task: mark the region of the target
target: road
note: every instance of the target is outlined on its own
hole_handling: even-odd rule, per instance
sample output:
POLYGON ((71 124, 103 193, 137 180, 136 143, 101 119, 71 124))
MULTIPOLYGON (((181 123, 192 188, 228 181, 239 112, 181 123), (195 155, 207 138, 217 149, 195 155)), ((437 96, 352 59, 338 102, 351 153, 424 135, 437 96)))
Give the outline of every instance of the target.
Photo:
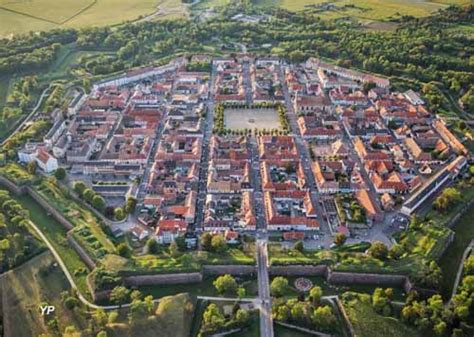
POLYGON ((198 193, 196 205, 196 210, 197 216, 194 224, 195 228, 194 229, 198 232, 203 228, 204 218, 205 201, 207 193, 207 180, 210 157, 210 151, 209 147, 214 125, 214 114, 215 102, 214 98, 215 92, 215 83, 217 68, 212 64, 211 77, 209 87, 209 96, 206 107, 207 108, 206 119, 204 125, 204 132, 201 157, 201 164, 199 168, 198 193))
POLYGON ((292 99, 285 80, 284 71, 284 66, 280 66, 279 73, 287 111, 286 115, 290 123, 291 131, 294 137, 297 148, 300 155, 304 172, 306 177, 307 187, 310 191, 312 200, 317 212, 320 225, 320 231, 332 234, 332 232, 324 217, 325 213, 322 207, 319 203, 320 197, 311 168, 312 162, 308 147, 302 136, 297 123, 297 116, 292 103, 292 99))
POLYGON ((274 337, 271 300, 270 291, 270 284, 268 270, 268 258, 267 241, 264 239, 257 239, 257 260, 258 282, 258 292, 260 300, 260 337, 274 337))

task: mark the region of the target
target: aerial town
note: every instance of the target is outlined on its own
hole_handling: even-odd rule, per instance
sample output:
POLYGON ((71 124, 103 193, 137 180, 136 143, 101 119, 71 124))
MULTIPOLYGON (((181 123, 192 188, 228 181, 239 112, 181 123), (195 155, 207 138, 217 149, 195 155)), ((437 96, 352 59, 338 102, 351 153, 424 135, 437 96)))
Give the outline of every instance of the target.
POLYGON ((474 0, 336 0, 0 0, 0 337, 474 337, 474 0))
MULTIPOLYGON (((220 275, 213 284, 221 296, 247 277, 255 278, 259 296, 252 298, 243 285, 239 286, 239 299, 228 297, 244 312, 260 312, 260 336, 274 336, 272 324, 302 323, 295 317, 280 316, 282 288, 289 282, 284 276, 296 275, 295 286, 302 294, 320 292, 308 275, 324 278, 330 285, 395 285, 405 293, 428 292, 439 284, 429 276, 435 266, 425 256, 441 256, 454 237, 447 228, 424 226, 419 219, 436 205, 453 205, 445 191, 467 177, 472 154, 439 116, 431 112, 420 94, 413 90, 393 91, 389 79, 337 66, 314 57, 294 65, 276 57, 259 57, 245 52, 229 57, 213 57, 203 54, 176 58, 161 66, 132 69, 120 75, 92 83, 89 93, 76 87, 69 90, 67 104, 44 117, 51 127, 40 140, 27 140, 18 151, 15 164, 30 170, 33 165, 41 178, 17 193, 26 193, 67 229, 67 241, 91 273, 86 276, 79 268, 73 272, 87 279, 87 288, 95 302, 109 301, 121 307, 117 292, 144 287, 178 285, 187 289, 213 275, 220 275), (405 260, 414 266, 406 270, 405 260), (201 69, 189 69, 198 64, 201 69)), ((329 304, 327 322, 316 326, 323 331, 339 333, 340 326, 332 324, 335 313, 344 310, 338 296, 325 296, 329 304)), ((207 325, 200 328, 208 334, 226 330, 224 324, 207 325)), ((200 301, 217 301, 221 298, 200 295, 200 301)), ((232 324, 246 327, 247 320, 232 324)), ((322 310, 319 304, 312 304, 315 311, 322 310)))
POLYGON ((70 103, 66 114, 53 114, 53 126, 41 142, 28 142, 18 153, 18 160, 24 164, 34 160, 46 175, 64 166, 72 180, 80 180, 105 198, 107 205, 120 206, 129 196, 137 198, 138 212, 123 225, 117 226, 117 231, 131 231, 142 239, 149 236, 165 244, 186 233, 219 232, 234 237, 243 232, 276 231, 292 238, 308 239, 324 246, 336 232, 351 238, 372 237, 384 240, 382 230, 403 225, 406 218, 425 206, 467 166, 470 154, 439 118, 429 113, 417 92, 390 92, 388 79, 334 66, 313 57, 303 64, 287 64, 277 58, 255 58, 250 55, 240 55, 235 58, 210 58, 204 55, 195 55, 190 62, 212 62, 212 73, 186 71, 186 58, 179 58, 161 67, 132 70, 123 76, 94 84, 89 94, 77 93, 70 103))

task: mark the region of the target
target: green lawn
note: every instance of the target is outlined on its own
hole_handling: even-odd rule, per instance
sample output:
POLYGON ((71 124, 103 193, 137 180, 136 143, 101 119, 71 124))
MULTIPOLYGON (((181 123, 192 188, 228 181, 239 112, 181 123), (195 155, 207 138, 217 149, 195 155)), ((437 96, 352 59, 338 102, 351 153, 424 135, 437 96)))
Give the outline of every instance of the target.
POLYGON ((105 256, 102 262, 109 270, 120 271, 133 274, 137 272, 145 273, 149 272, 158 273, 185 272, 200 271, 203 264, 213 265, 228 264, 255 265, 254 253, 250 250, 245 252, 236 248, 230 248, 225 252, 220 254, 216 254, 203 251, 183 253, 177 256, 172 256, 169 252, 165 251, 157 255, 147 255, 135 256, 127 260, 114 255, 109 255, 105 256))
POLYGON ((5 104, 6 100, 8 96, 9 87, 10 83, 10 76, 0 76, 0 110, 2 109, 5 104))
POLYGON ((474 213, 474 207, 471 207, 460 219, 453 228, 453 229, 456 234, 454 240, 440 260, 440 266, 443 272, 442 287, 442 293, 446 299, 450 296, 462 256, 467 246, 474 237, 474 227, 473 223, 474 213))
POLYGON ((364 337, 378 337, 382 336, 387 337, 422 337, 421 333, 414 329, 405 325, 395 318, 391 317, 385 317, 376 313, 372 308, 370 296, 365 294, 354 294, 355 299, 343 301, 346 312, 357 336, 364 337))
POLYGON ((62 225, 55 220, 40 206, 28 195, 23 195, 15 199, 27 209, 29 210, 31 219, 41 230, 58 252, 69 270, 70 274, 74 277, 77 285, 83 294, 88 294, 86 282, 87 267, 76 252, 71 248, 66 239, 66 231, 62 225))
MULTIPOLYGON (((259 313, 255 312, 251 314, 251 324, 247 327, 238 332, 229 335, 229 336, 236 337, 253 337, 260 336, 260 322, 259 313)), ((297 337, 299 336, 295 335, 293 336, 297 337)))
POLYGON ((58 322, 59 331, 64 331, 67 326, 73 325, 80 329, 87 328, 87 323, 83 316, 74 311, 66 310, 62 305, 60 299, 61 292, 70 290, 70 287, 62 271, 57 265, 53 266, 55 260, 49 252, 45 252, 15 270, 8 273, 1 279, 0 283, 2 286, 4 298, 3 312, 4 324, 9 324, 10 336, 38 336, 43 334, 50 335, 43 322, 45 318, 39 314, 39 305, 42 303, 55 306, 56 309, 50 318, 56 318, 58 322))
MULTIPOLYGON (((219 276, 213 277, 205 277, 201 283, 184 284, 166 285, 155 286, 139 287, 138 290, 147 295, 151 295, 155 298, 159 298, 179 293, 186 292, 196 296, 219 296, 213 284, 214 280, 219 276)), ((246 289, 246 296, 251 297, 257 296, 258 292, 258 286, 255 278, 245 277, 238 278, 238 284, 246 289)))
POLYGON ((277 324, 274 324, 274 333, 276 337, 308 337, 313 336, 315 335, 305 333, 297 330, 287 328, 277 324))
POLYGON ((97 216, 83 206, 67 196, 67 191, 63 190, 60 186, 51 179, 42 179, 41 183, 35 187, 39 194, 43 196, 48 202, 65 216, 73 225, 77 227, 75 230, 80 236, 81 232, 81 228, 86 228, 91 235, 84 236, 83 234, 82 240, 84 244, 88 244, 88 249, 93 251, 91 252, 98 256, 103 255, 103 251, 111 253, 115 252, 115 247, 105 233, 97 216), (93 237, 95 241, 91 242, 88 237, 93 237), (100 243, 100 247, 97 246, 96 242, 100 243))

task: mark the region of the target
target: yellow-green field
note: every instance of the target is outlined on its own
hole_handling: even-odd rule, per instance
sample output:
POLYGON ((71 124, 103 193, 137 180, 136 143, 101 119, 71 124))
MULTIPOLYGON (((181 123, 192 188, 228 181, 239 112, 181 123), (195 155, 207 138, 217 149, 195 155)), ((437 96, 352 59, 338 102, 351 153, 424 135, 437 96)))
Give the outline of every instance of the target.
MULTIPOLYGON (((472 3, 472 0, 433 0, 431 1, 421 0, 336 0, 332 1, 324 0, 257 0, 256 3, 260 5, 269 7, 274 6, 278 6, 293 11, 300 11, 311 8, 314 8, 324 3, 333 5, 335 8, 320 11, 321 16, 327 18, 333 18, 345 16, 350 16, 364 19, 375 20, 380 20, 399 15, 410 15, 418 17, 430 15, 430 14, 451 4, 464 5, 472 3), (347 5, 355 7, 343 8, 347 5)), ((195 7, 196 9, 207 8, 215 5, 219 6, 229 2, 231 0, 202 0, 200 4, 195 7)))
MULTIPOLYGON (((143 17, 150 20, 155 20, 187 17, 189 13, 189 6, 181 4, 181 0, 37 0, 0 0, 0 37, 14 34, 45 30, 62 27, 71 27, 78 28, 90 26, 98 26, 118 24, 130 20, 136 20, 143 17)), ((321 16, 327 18, 350 16, 370 20, 380 20, 399 15, 426 16, 451 4, 467 5, 473 0, 417 0, 413 1, 407 0, 336 0, 330 2, 334 7, 320 11, 321 16)), ((300 11, 320 5, 328 0, 257 0, 256 3, 265 6, 278 6, 293 11, 300 11)), ((193 11, 226 4, 231 0, 203 0, 191 7, 193 11)))
POLYGON ((428 15, 438 10, 446 7, 450 4, 469 4, 471 0, 437 0, 433 1, 417 0, 413 1, 409 0, 337 0, 333 1, 321 0, 259 0, 262 5, 277 5, 292 11, 298 11, 317 6, 323 3, 330 3, 336 7, 335 9, 321 11, 321 16, 328 17, 353 16, 361 18, 378 20, 397 15, 409 15, 419 17, 428 15), (355 7, 343 8, 347 5, 355 7))
POLYGON ((118 24, 130 20, 134 20, 148 16, 152 19, 174 18, 186 15, 187 9, 180 1, 170 0, 63 0, 59 1, 53 0, 0 0, 0 36, 7 36, 11 34, 26 33, 30 31, 37 31, 63 27, 69 27, 78 28, 90 26, 100 26, 118 24))

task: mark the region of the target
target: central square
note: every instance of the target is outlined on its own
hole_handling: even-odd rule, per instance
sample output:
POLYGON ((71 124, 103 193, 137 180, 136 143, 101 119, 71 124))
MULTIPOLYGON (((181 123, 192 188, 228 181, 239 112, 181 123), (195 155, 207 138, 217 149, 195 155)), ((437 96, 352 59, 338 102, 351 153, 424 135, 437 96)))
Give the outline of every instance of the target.
POLYGON ((224 113, 224 124, 226 129, 234 130, 251 129, 276 129, 280 130, 281 126, 278 113, 275 108, 225 108, 224 113))

